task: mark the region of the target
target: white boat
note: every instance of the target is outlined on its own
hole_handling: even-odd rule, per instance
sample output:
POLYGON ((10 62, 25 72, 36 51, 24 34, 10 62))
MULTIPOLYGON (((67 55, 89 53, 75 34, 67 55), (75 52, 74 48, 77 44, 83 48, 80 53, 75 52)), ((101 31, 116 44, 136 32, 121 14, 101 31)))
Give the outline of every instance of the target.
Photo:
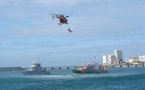
POLYGON ((51 73, 45 69, 47 68, 43 68, 40 63, 33 63, 33 65, 28 68, 27 69, 22 71, 23 74, 28 75, 47 75, 51 73))

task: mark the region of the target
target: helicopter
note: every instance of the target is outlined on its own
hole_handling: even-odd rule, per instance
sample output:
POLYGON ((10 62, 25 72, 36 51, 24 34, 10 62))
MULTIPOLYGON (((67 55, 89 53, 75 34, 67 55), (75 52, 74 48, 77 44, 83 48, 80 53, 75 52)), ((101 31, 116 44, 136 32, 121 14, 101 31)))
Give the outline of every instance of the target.
POLYGON ((59 25, 68 24, 68 20, 66 19, 70 16, 65 16, 62 14, 51 14, 53 19, 55 19, 55 18, 59 19, 59 24, 58 22, 59 25))
MULTIPOLYGON (((51 14, 51 15, 54 21, 55 18, 59 20, 58 26, 59 25, 67 24, 68 26, 68 19, 66 19, 70 16, 65 16, 62 14, 51 14)), ((70 26, 67 30, 67 31, 72 32, 72 29, 71 31, 70 26)))

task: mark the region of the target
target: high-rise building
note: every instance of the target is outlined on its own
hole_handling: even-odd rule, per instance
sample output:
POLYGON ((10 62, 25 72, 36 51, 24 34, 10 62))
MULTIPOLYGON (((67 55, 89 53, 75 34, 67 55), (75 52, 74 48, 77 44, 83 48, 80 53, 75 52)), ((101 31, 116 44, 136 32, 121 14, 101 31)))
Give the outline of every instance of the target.
POLYGON ((122 54, 122 50, 118 49, 117 49, 115 50, 114 51, 114 55, 116 56, 116 60, 120 62, 119 63, 123 62, 122 54))

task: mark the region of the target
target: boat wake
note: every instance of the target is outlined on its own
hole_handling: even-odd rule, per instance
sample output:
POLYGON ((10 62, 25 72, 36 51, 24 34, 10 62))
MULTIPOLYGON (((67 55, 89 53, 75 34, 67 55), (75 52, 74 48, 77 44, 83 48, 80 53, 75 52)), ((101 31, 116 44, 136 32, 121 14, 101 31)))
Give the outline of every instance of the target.
POLYGON ((53 80, 58 79, 76 79, 91 78, 114 78, 127 77, 139 75, 144 75, 145 77, 145 74, 137 74, 133 73, 135 74, 131 73, 133 74, 73 74, 59 75, 33 75, 23 76, 19 76, 19 78, 35 79, 40 80, 48 80, 52 79, 50 80, 55 79, 53 80))

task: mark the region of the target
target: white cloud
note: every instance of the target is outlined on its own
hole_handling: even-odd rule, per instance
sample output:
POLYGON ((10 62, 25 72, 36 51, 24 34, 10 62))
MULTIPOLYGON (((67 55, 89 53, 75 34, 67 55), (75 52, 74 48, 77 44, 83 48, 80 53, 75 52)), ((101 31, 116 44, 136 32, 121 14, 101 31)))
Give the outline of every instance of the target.
POLYGON ((13 4, 19 4, 25 1, 23 0, 0 0, 0 5, 6 5, 10 4, 8 5, 13 4))
POLYGON ((0 0, 0 5, 4 5, 8 2, 6 0, 2 0, 1 2, 0 0))

